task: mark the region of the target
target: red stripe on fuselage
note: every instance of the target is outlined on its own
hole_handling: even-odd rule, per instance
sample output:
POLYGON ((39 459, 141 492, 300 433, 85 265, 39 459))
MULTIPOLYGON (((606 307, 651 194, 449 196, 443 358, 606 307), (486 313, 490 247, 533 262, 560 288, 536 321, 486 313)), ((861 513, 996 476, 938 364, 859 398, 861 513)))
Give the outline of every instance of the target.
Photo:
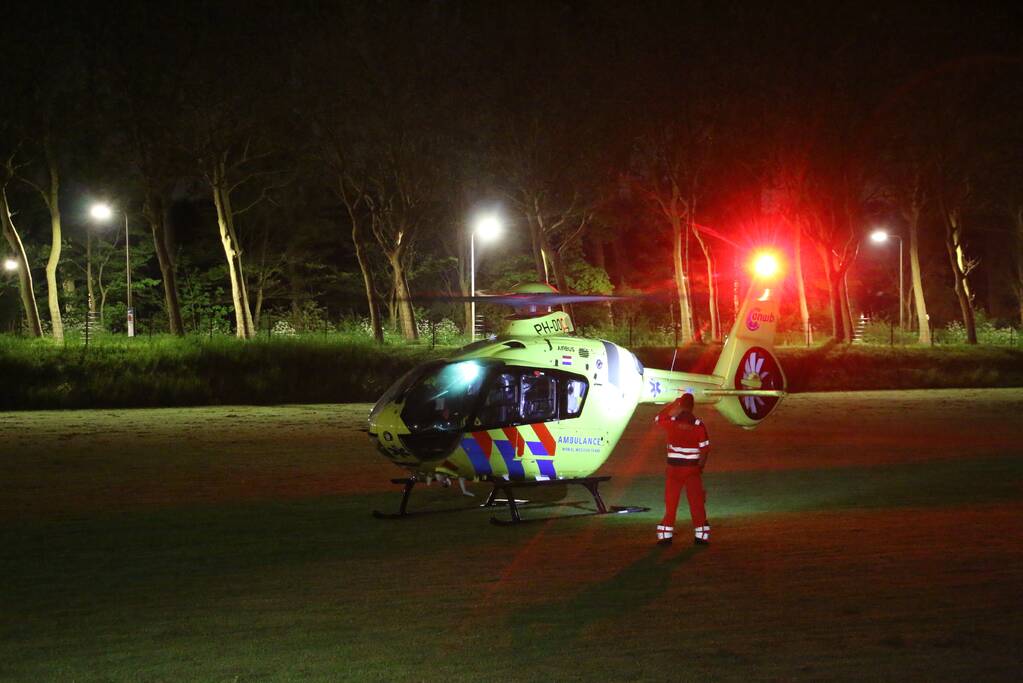
POLYGON ((502 430, 507 438, 514 447, 517 458, 523 456, 525 445, 525 440, 515 427, 504 427, 502 430))
POLYGON ((472 432, 472 437, 481 448, 486 458, 490 461, 492 446, 492 439, 488 432, 484 431, 472 432))
POLYGON ((554 456, 556 451, 556 441, 544 423, 537 423, 532 425, 531 425, 533 429, 540 441, 544 446, 547 452, 550 456, 554 456))

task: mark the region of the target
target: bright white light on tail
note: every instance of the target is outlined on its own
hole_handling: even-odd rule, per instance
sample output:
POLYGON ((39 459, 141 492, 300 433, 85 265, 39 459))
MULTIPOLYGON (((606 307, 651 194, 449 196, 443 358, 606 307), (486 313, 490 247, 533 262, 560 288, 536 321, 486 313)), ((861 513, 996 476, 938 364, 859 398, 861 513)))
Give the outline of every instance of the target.
POLYGON ((753 270, 756 275, 761 278, 771 278, 777 275, 780 270, 780 264, 777 256, 770 252, 761 252, 754 256, 753 265, 753 270))
POLYGON ((14 259, 9 258, 4 261, 3 267, 7 271, 15 271, 18 267, 18 262, 14 259))

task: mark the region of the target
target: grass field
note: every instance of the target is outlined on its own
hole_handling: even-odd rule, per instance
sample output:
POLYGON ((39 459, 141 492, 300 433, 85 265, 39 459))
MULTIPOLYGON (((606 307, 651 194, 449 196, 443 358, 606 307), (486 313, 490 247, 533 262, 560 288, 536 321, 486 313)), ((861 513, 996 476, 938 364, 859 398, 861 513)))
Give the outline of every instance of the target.
MULTIPOLYGON (((367 405, 0 413, 0 679, 16 681, 501 680, 552 681, 787 680, 1017 680, 1023 668, 1023 389, 801 394, 789 397, 767 423, 753 433, 735 430, 707 411, 714 449, 706 477, 714 545, 658 548, 651 542, 661 506, 661 446, 648 426, 652 409, 642 408, 603 472, 614 475, 605 494, 608 502, 649 505, 651 513, 493 528, 485 510, 379 522, 368 513, 397 506, 396 470, 374 453, 361 429, 367 405)), ((412 498, 419 510, 465 506, 456 491, 432 488, 412 498)), ((531 514, 570 514, 591 503, 576 490, 559 504, 531 514)))

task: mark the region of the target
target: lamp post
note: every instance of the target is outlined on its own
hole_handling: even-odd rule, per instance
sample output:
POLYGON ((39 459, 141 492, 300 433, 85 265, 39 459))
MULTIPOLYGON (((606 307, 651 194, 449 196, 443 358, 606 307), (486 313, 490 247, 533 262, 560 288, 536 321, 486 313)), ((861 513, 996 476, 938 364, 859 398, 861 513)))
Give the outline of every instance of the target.
POLYGON ((887 242, 891 236, 899 240, 899 321, 900 331, 904 329, 904 307, 903 272, 903 241, 900 235, 894 235, 883 229, 876 229, 870 235, 871 241, 877 244, 882 244, 887 242))
POLYGON ((8 258, 4 260, 3 266, 5 271, 10 272, 16 271, 18 268, 18 261, 12 258, 8 258))
MULTIPOLYGON (((134 314, 132 303, 131 276, 130 257, 130 246, 128 216, 126 212, 122 212, 124 219, 125 236, 126 242, 125 246, 126 260, 126 278, 127 328, 128 337, 135 337, 134 314)), ((106 203, 97 203, 92 206, 90 210, 90 215, 97 221, 104 222, 110 219, 115 211, 106 203)))
POLYGON ((503 224, 499 216, 495 213, 489 213, 478 216, 470 233, 470 279, 471 299, 470 306, 471 328, 470 341, 475 341, 476 333, 475 271, 475 243, 477 232, 484 243, 497 239, 503 230, 503 224))

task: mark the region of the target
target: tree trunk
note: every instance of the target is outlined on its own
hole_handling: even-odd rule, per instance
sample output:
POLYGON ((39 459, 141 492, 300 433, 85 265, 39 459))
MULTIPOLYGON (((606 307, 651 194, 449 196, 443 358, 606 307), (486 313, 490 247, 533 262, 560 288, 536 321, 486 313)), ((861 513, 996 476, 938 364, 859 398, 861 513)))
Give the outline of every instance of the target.
POLYGON ((705 258, 708 280, 708 294, 709 298, 708 305, 712 339, 716 342, 722 341, 722 337, 718 305, 717 282, 712 251, 710 246, 698 229, 694 228, 693 232, 700 246, 705 258))
MULTIPOLYGON (((470 275, 467 271, 466 264, 467 248, 464 239, 459 239, 459 257, 457 263, 457 274, 459 290, 462 297, 467 297, 472 296, 470 275)), ((464 324, 463 329, 463 334, 468 338, 472 338, 473 328, 472 311, 473 307, 471 302, 465 301, 463 305, 464 324)))
POLYGON ((97 287, 100 293, 99 314, 101 327, 105 327, 105 304, 107 296, 107 288, 104 284, 103 278, 103 274, 107 260, 106 258, 105 260, 101 262, 97 275, 97 287))
POLYGON ((829 300, 832 322, 832 339, 837 343, 842 343, 847 341, 845 333, 842 299, 840 288, 841 276, 835 272, 834 267, 826 248, 820 247, 821 257, 824 265, 825 275, 828 285, 829 300))
POLYGON ((618 236, 611 242, 612 248, 612 255, 615 268, 615 274, 613 282, 617 288, 627 286, 626 269, 626 262, 623 245, 622 246, 623 237, 618 236))
POLYGON ((965 247, 963 243, 963 227, 958 208, 943 211, 946 227, 946 247, 954 279, 954 288, 960 307, 967 338, 967 343, 973 345, 977 344, 977 339, 973 305, 973 298, 968 279, 968 274, 972 267, 965 254, 965 247))
POLYGON ((824 268, 825 278, 828 284, 829 302, 832 321, 832 338, 837 344, 852 340, 845 333, 846 328, 844 319, 841 284, 844 275, 837 271, 830 252, 827 247, 816 241, 816 246, 824 268))
POLYGON ((87 259, 86 272, 87 286, 88 308, 89 313, 95 315, 97 311, 95 298, 93 273, 92 268, 92 237, 91 233, 87 233, 87 259))
POLYGON ((847 269, 843 268, 841 278, 839 285, 839 290, 841 295, 842 311, 842 322, 845 339, 851 342, 853 338, 853 333, 854 329, 853 324, 851 304, 847 279, 847 269))
POLYGON ((236 326, 236 337, 243 339, 252 339, 255 335, 242 264, 242 253, 234 226, 233 217, 229 194, 226 189, 222 165, 218 164, 214 173, 212 188, 221 240, 227 262, 232 293, 232 301, 235 312, 236 326))
POLYGON ((47 200, 51 221, 51 243, 49 256, 46 267, 47 293, 48 308, 51 320, 52 334, 55 340, 63 340, 64 333, 57 282, 57 270, 60 260, 62 241, 61 217, 59 203, 59 172, 47 138, 45 145, 50 182, 48 190, 47 200))
POLYGON ((1015 231, 1015 244, 1016 248, 1015 255, 1015 268, 1017 304, 1020 318, 1021 330, 1023 332, 1023 204, 1016 207, 1014 215, 1015 231))
POLYGON ((538 281, 548 283, 549 279, 547 266, 547 262, 543 254, 542 229, 540 225, 538 217, 532 212, 527 212, 527 223, 529 227, 531 249, 538 281))
POLYGON ((165 307, 167 312, 169 331, 172 335, 183 336, 184 332, 176 275, 176 269, 169 243, 165 222, 166 218, 162 200, 151 193, 147 197, 143 207, 143 212, 150 225, 156 254, 163 284, 165 307))
POLYGON ((794 272, 796 281, 800 312, 800 316, 804 339, 807 344, 813 343, 812 331, 810 324, 809 314, 801 262, 802 250, 801 244, 802 232, 802 225, 796 224, 794 232, 794 272))
MULTIPOLYGON (((569 288, 561 251, 553 248, 550 252, 552 269, 557 289, 563 293, 568 292, 569 288)), ((567 315, 574 321, 574 312, 571 304, 562 304, 562 308, 567 315)))
POLYGON ((261 316, 264 299, 264 279, 260 277, 257 282, 255 303, 253 307, 253 327, 256 335, 258 336, 261 326, 261 316))
POLYGON ((392 269, 394 294, 401 334, 406 341, 414 341, 418 339, 418 332, 416 324, 414 311, 402 261, 402 254, 400 250, 389 255, 389 261, 392 269))
POLYGON ((374 291, 371 272, 369 268, 368 258, 365 253, 365 246, 358 231, 358 225, 353 216, 352 221, 352 237, 356 257, 362 277, 368 305, 370 326, 374 341, 378 344, 384 344, 384 334, 374 291))
MULTIPOLYGON (((609 282, 611 278, 607 268, 607 243, 598 240, 594 242, 592 250, 594 261, 594 265, 604 271, 608 276, 609 282)), ((608 321, 612 329, 614 329, 615 323, 612 302, 608 301, 603 303, 608 321)))
POLYGON ((912 289, 918 328, 918 343, 927 345, 931 345, 931 332, 922 283, 922 279, 919 255, 919 210, 915 210, 909 217, 910 258, 912 289))
POLYGON ((26 320, 26 324, 29 335, 37 338, 42 336, 42 331, 30 268, 25 250, 12 219, 6 193, 6 185, 0 188, 0 220, 5 238, 14 253, 18 266, 19 292, 26 320))
POLYGON ((683 222, 674 210, 670 218, 673 234, 673 254, 674 276, 678 296, 680 317, 680 340, 683 345, 694 342, 695 333, 687 278, 684 267, 682 250, 683 246, 683 222))

